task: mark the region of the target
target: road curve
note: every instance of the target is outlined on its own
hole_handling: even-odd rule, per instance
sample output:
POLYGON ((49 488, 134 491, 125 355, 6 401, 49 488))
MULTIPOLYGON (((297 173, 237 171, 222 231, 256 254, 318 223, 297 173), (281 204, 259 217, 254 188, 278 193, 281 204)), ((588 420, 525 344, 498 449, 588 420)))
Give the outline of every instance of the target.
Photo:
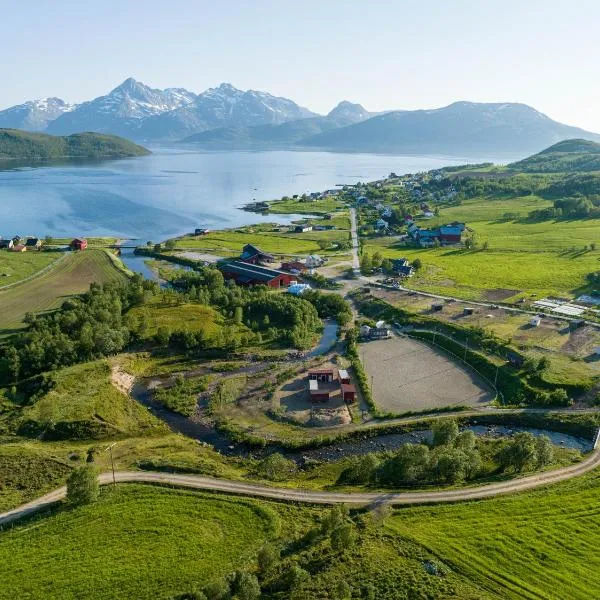
MULTIPOLYGON (((573 478, 587 473, 600 465, 600 452, 597 437, 594 449, 584 460, 576 464, 550 471, 542 472, 516 479, 473 487, 433 492, 333 492, 271 487, 263 485, 193 475, 138 471, 119 471, 115 473, 116 482, 134 482, 151 483, 269 499, 280 501, 330 505, 340 503, 358 506, 384 502, 396 505, 412 505, 448 503, 484 499, 502 495, 530 490, 573 478)), ((66 494, 66 488, 62 487, 24 505, 0 514, 0 527, 48 507, 62 500, 66 494)), ((112 483, 112 473, 104 473, 99 476, 100 483, 105 485, 112 483)))

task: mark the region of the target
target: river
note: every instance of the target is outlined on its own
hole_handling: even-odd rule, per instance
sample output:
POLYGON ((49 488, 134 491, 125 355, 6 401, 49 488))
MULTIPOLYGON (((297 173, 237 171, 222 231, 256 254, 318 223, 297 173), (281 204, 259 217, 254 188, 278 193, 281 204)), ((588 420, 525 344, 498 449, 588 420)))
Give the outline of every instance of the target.
POLYGON ((255 200, 260 201, 331 188, 337 185, 379 179, 393 171, 399 174, 420 171, 468 162, 480 162, 494 158, 421 157, 313 152, 273 151, 249 152, 209 152, 184 148, 153 147, 151 156, 123 160, 67 162, 30 165, 6 162, 0 165, 0 235, 7 237, 15 234, 62 237, 83 236, 112 236, 156 241, 192 230, 196 227, 224 228, 262 221, 289 222, 289 217, 263 216, 238 210, 240 206, 255 200))

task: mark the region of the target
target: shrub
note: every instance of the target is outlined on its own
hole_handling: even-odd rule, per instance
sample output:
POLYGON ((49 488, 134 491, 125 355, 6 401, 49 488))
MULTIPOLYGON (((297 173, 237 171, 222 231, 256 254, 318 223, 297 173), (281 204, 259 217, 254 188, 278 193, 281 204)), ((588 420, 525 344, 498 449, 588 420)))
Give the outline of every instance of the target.
POLYGON ((457 438, 459 431, 457 422, 453 419, 442 419, 435 421, 432 427, 433 437, 433 445, 436 446, 451 444, 457 438))
POLYGON ((99 486, 96 469, 90 464, 78 468, 73 471, 67 479, 67 499, 69 503, 75 506, 83 505, 93 503, 98 499, 99 493, 99 486))

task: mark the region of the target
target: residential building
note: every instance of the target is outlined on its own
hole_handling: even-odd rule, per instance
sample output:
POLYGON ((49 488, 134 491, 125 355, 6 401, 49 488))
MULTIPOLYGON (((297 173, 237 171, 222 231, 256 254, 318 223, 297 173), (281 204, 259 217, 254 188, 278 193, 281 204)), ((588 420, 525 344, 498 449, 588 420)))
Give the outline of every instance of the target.
POLYGON ((281 266, 281 270, 290 272, 295 273, 299 273, 306 272, 308 268, 305 264, 299 261, 292 261, 282 262, 281 266))
POLYGON ((313 380, 326 382, 330 382, 334 381, 335 377, 335 370, 332 368, 328 369, 315 369, 309 370, 308 375, 309 380, 313 380))
POLYGON ((12 248, 14 244, 12 239, 6 239, 8 240, 0 239, 0 249, 10 249, 12 248))
POLYGON ((246 244, 243 248, 240 256, 240 260, 246 263, 255 264, 271 263, 275 260, 273 255, 270 254, 263 251, 257 247, 251 244, 246 244))
POLYGON ((293 228, 295 233, 300 233, 309 232, 313 230, 313 226, 311 225, 306 224, 302 225, 297 225, 293 228))
POLYGON ((87 240, 83 239, 75 238, 77 239, 72 240, 70 244, 70 248, 73 250, 84 250, 87 248, 88 244, 87 240))
POLYGON ((36 250, 41 248, 42 243, 40 239, 38 238, 27 238, 25 245, 26 246, 28 250, 36 250))

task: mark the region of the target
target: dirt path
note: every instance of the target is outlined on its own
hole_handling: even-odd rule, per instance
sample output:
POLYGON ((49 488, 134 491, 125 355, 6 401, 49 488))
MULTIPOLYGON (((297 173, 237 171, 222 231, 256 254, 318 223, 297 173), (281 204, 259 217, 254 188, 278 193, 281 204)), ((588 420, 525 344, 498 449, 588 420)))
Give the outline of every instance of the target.
POLYGON ((359 246, 357 230, 356 212, 355 208, 350 208, 351 229, 352 253, 352 265, 355 275, 360 275, 360 266, 358 254, 358 250, 359 246))
MULTIPOLYGON (((147 472, 122 471, 115 474, 116 482, 136 482, 151 483, 277 500, 287 502, 296 502, 331 505, 340 503, 357 506, 381 503, 387 503, 397 505, 410 505, 448 503, 490 498, 500 495, 526 491, 573 478, 587 473, 600 465, 600 454, 597 437, 593 452, 582 462, 566 467, 507 481, 453 490, 433 492, 398 492, 350 493, 289 489, 193 475, 147 472)), ((62 500, 66 494, 66 488, 62 487, 31 502, 4 513, 0 514, 0 527, 48 507, 62 500)), ((112 473, 104 473, 99 476, 100 484, 112 484, 112 473)))

